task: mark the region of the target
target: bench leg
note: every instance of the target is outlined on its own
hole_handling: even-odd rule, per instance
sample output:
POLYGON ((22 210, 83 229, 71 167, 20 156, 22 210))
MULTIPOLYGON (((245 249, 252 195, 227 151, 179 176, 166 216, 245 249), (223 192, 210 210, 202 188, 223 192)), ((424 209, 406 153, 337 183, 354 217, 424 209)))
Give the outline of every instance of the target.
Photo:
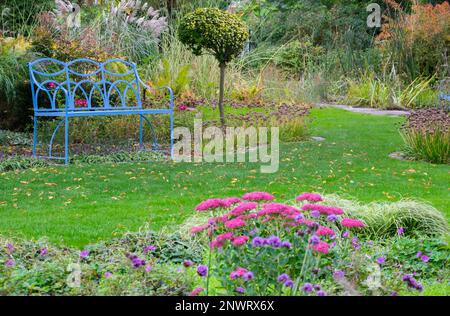
POLYGON ((65 149, 64 148, 65 153, 64 160, 65 160, 65 164, 68 165, 69 163, 69 119, 67 115, 65 118, 65 145, 64 143, 65 149))
POLYGON ((140 115, 139 130, 139 140, 140 150, 143 150, 143 115, 140 115))
POLYGON ((37 144, 37 128, 38 120, 37 116, 34 116, 33 131, 33 144, 32 155, 35 159, 36 158, 37 144))
POLYGON ((172 161, 174 158, 173 148, 174 146, 174 130, 173 132, 174 126, 174 116, 173 110, 170 115, 170 153, 172 161))

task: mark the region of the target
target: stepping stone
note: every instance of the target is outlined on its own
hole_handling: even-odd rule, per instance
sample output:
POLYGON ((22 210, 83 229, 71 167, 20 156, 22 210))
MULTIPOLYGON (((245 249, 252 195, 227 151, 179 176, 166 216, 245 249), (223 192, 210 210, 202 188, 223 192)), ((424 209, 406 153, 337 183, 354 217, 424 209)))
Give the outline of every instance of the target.
POLYGON ((389 153, 389 157, 394 159, 401 160, 407 160, 407 159, 402 152, 398 151, 397 151, 395 152, 394 152, 390 154, 389 153))
POLYGON ((325 138, 323 137, 318 136, 314 136, 310 138, 313 140, 319 142, 325 141, 325 138))

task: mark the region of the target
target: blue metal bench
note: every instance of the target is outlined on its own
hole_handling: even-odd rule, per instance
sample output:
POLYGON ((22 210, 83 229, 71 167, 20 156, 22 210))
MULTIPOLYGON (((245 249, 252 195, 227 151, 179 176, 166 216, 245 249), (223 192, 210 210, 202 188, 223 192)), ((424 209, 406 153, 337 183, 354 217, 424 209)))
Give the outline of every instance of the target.
POLYGON ((32 91, 34 114, 33 154, 36 158, 38 121, 38 117, 57 117, 61 118, 54 131, 50 140, 48 156, 39 156, 40 158, 57 159, 63 160, 67 165, 69 161, 69 118, 77 117, 123 115, 140 115, 139 130, 139 140, 140 148, 143 149, 143 122, 146 121, 152 129, 155 145, 157 145, 157 139, 150 121, 145 115, 162 114, 170 115, 170 145, 171 157, 173 153, 173 139, 174 101, 173 92, 170 87, 152 88, 146 85, 139 77, 135 64, 118 59, 109 60, 103 63, 99 63, 89 59, 77 59, 67 63, 49 58, 42 58, 29 63, 30 80, 32 91), (144 108, 141 99, 141 88, 145 99, 145 91, 166 89, 170 95, 168 108, 144 108), (52 156, 52 145, 57 131, 64 122, 64 157, 52 156))
POLYGON ((439 92, 439 96, 440 106, 443 108, 449 107, 448 103, 450 103, 450 78, 444 78, 444 79, 440 81, 439 92))

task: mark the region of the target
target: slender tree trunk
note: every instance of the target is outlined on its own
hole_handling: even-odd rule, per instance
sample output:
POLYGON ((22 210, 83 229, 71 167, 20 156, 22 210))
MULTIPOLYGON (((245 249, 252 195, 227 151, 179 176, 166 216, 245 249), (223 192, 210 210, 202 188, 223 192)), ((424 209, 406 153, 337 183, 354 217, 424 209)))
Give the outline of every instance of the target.
POLYGON ((219 101, 218 105, 219 107, 221 124, 224 129, 225 126, 225 120, 223 104, 224 98, 224 87, 225 73, 226 65, 224 64, 220 64, 220 74, 219 101))

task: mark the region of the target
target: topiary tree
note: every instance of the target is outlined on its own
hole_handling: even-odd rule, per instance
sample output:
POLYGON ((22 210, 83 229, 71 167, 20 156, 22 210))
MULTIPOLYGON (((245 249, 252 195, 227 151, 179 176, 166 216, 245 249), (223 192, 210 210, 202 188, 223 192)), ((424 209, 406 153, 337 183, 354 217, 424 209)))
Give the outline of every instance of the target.
POLYGON ((200 55, 205 53, 213 55, 219 63, 220 67, 220 80, 219 107, 222 126, 225 126, 225 121, 223 105, 225 71, 227 64, 240 54, 243 48, 244 43, 248 39, 249 33, 245 24, 234 14, 226 12, 216 8, 200 8, 186 15, 182 20, 179 26, 178 35, 180 41, 189 47, 195 55, 200 55))

